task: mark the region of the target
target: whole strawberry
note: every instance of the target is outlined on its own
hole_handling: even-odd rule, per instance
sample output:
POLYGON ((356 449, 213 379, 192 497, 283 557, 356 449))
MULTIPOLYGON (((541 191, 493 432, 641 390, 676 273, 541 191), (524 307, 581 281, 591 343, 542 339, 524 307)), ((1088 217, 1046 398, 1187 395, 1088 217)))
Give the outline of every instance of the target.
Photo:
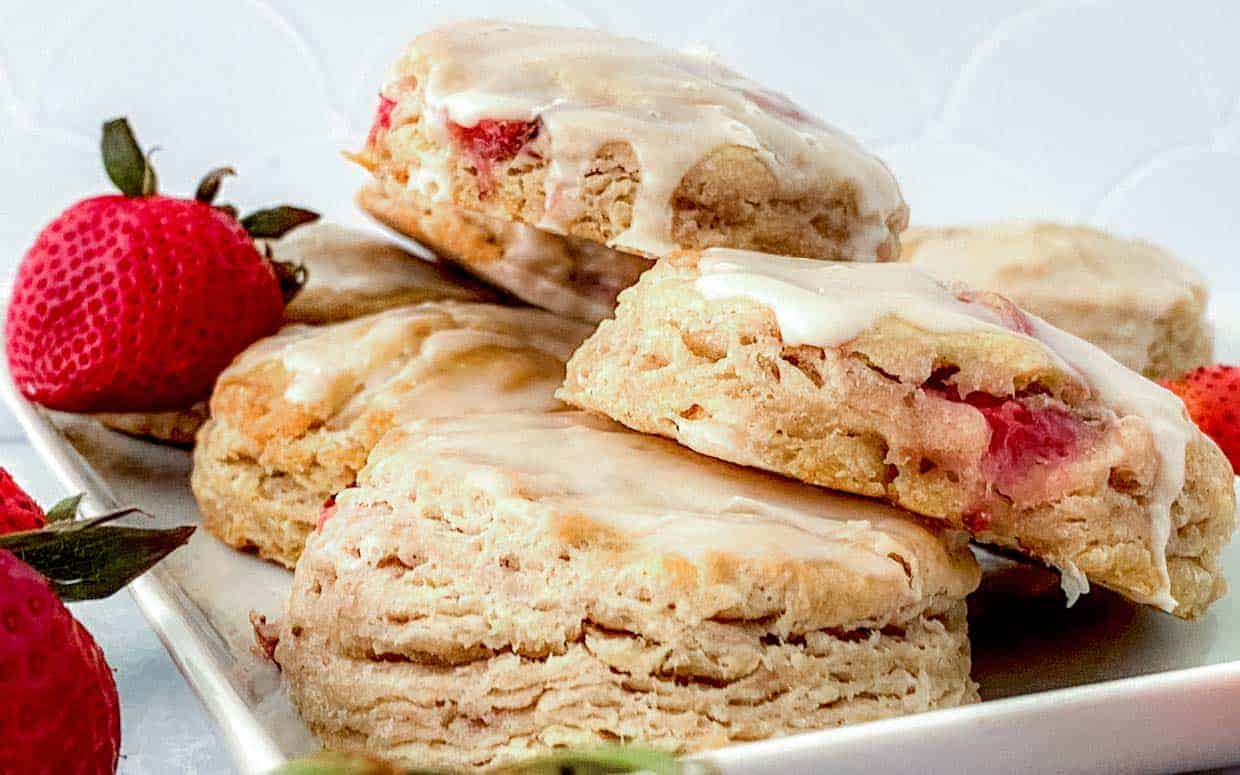
POLYGON ((185 407, 209 394, 216 377, 240 351, 279 327, 287 297, 298 285, 295 271, 277 265, 256 248, 254 238, 271 238, 318 217, 314 213, 289 206, 260 211, 238 220, 234 208, 212 204, 228 168, 215 169, 204 178, 193 200, 158 194, 155 173, 123 118, 104 124, 102 146, 105 169, 122 193, 85 199, 70 207, 40 233, 19 267, 6 324, 7 354, 14 381, 25 396, 52 409, 83 412, 159 411, 185 407))
POLYGON ((30 496, 26 494, 4 468, 0 467, 0 534, 43 528, 47 521, 44 512, 30 496))
POLYGON ((116 686, 110 669, 98 645, 53 592, 47 580, 8 551, 0 550, 0 666, 0 689, 4 698, 0 705, 0 730, 4 730, 5 744, 0 747, 0 773, 113 773, 117 767, 120 745, 120 712, 116 686))
POLYGON ((1240 366, 1214 365, 1196 369, 1175 380, 1161 382, 1164 386, 1179 396, 1184 403, 1192 419, 1203 432, 1216 442, 1231 463, 1234 471, 1240 470, 1240 366))
MULTIPOLYGON (((48 525, 40 529, 11 533, 0 529, 0 741, 0 773, 105 775, 116 772, 120 749, 120 709, 116 684, 100 647, 61 601, 106 598, 188 539, 194 528, 147 530, 108 524, 132 509, 89 520, 73 521, 80 498, 68 498, 48 511, 48 525)), ((13 485, 26 501, 34 502, 13 485)))

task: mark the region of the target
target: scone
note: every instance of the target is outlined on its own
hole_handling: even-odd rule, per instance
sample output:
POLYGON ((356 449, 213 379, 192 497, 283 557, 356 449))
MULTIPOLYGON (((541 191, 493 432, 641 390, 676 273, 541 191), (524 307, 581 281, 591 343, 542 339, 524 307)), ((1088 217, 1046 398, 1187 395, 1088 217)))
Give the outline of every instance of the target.
POLYGON ((488 414, 417 422, 393 430, 374 451, 356 486, 341 493, 299 562, 275 654, 302 716, 328 748, 367 752, 422 768, 472 768, 503 764, 553 748, 619 741, 684 752, 974 702, 963 599, 978 584, 979 572, 961 535, 945 534, 896 509, 706 458, 682 447, 580 412, 488 414))
POLYGON ((970 530, 978 540, 1023 552, 1060 569, 1071 600, 1095 582, 1183 617, 1196 617, 1226 589, 1217 554, 1234 527, 1232 468, 1217 447, 1192 424, 1178 398, 1085 342, 1025 313, 998 294, 947 288, 910 265, 829 263, 718 249, 664 258, 621 298, 615 319, 605 322, 572 358, 561 399, 610 416, 638 430, 670 436, 698 451, 844 491, 877 497, 970 530))
POLYGON ((391 426, 409 419, 511 409, 552 410, 560 407, 551 394, 562 378, 564 362, 589 331, 588 326, 537 310, 451 302, 429 302, 322 327, 294 325, 248 349, 220 376, 210 402, 211 418, 199 433, 190 482, 207 530, 231 545, 255 550, 262 556, 292 568, 325 500, 353 483, 371 448, 391 426))
POLYGON ((328 323, 348 320, 388 309, 426 301, 449 300, 472 302, 495 302, 498 297, 494 291, 451 267, 418 258, 386 240, 363 231, 327 222, 318 222, 297 228, 283 238, 271 243, 274 259, 304 266, 307 272, 307 282, 286 308, 285 317, 289 322, 328 323))
POLYGON ((516 222, 489 217, 447 204, 434 205, 409 192, 387 191, 377 182, 364 187, 357 195, 358 205, 378 221, 433 250, 440 258, 453 262, 529 304, 592 323, 611 315, 619 292, 634 283, 653 263, 642 257, 610 249, 592 240, 556 235, 516 222))
POLYGON ((904 233, 902 257, 938 279, 1000 293, 1048 322, 1093 343, 1130 368, 1152 378, 1172 378, 1213 361, 1213 331, 1206 319, 1207 289, 1204 278, 1162 248, 1148 242, 1122 238, 1088 226, 1025 222, 1005 222, 958 227, 914 227, 904 233))
MULTIPOLYGON (((483 302, 498 300, 498 293, 450 267, 421 260, 389 242, 366 232, 321 221, 297 228, 284 237, 270 242, 274 259, 306 267, 308 281, 285 309, 286 320, 296 323, 328 323, 352 319, 383 310, 425 301, 444 300, 483 302)), ((156 413, 109 413, 93 415, 101 424, 130 435, 180 446, 192 446, 196 433, 208 417, 206 400, 187 409, 156 413)))
POLYGON ((466 21, 437 28, 417 37, 391 69, 366 146, 354 157, 384 182, 435 204, 453 204, 488 215, 602 243, 619 250, 655 257, 677 248, 728 246, 829 259, 894 260, 899 252, 898 235, 907 223, 907 209, 889 169, 849 136, 810 115, 784 97, 729 70, 711 55, 675 51, 594 30, 534 26, 494 21, 466 21))
POLYGON ((198 431, 207 418, 208 410, 206 401, 200 401, 187 409, 150 413, 101 413, 93 415, 102 425, 138 438, 179 446, 192 446, 198 431))

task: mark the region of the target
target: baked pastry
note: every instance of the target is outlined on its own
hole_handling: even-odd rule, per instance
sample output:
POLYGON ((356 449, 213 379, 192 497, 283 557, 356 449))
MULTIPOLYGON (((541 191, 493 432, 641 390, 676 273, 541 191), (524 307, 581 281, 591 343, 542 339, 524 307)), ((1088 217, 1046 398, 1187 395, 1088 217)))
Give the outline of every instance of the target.
POLYGON ((980 575, 963 539, 934 530, 905 512, 713 460, 673 444, 579 412, 487 414, 417 422, 395 429, 376 448, 355 486, 339 494, 298 564, 275 655, 301 715, 329 748, 367 752, 423 768, 496 766, 552 748, 619 740, 684 752, 976 701, 963 600, 980 575))
POLYGON ((1165 250, 1149 242, 1118 237, 1088 226, 1027 222, 1006 222, 959 227, 916 227, 904 232, 902 258, 937 278, 1003 294, 1028 311, 1100 347, 1121 363, 1151 378, 1174 378, 1213 361, 1213 331, 1206 318, 1207 290, 1205 279, 1165 250))
POLYGON ((655 257, 679 247, 696 248, 722 245, 830 259, 893 260, 898 256, 898 235, 907 223, 907 208, 888 168, 847 135, 808 114, 783 96, 732 72, 708 54, 673 51, 597 31, 472 20, 439 27, 416 38, 390 71, 367 144, 354 158, 384 181, 434 204, 454 204, 490 216, 523 222, 550 232, 589 239, 620 250, 655 257))
POLYGON ((305 266, 308 281, 287 306, 285 316, 288 321, 317 324, 343 321, 384 310, 426 301, 451 300, 474 302, 495 302, 499 297, 493 290, 449 266, 420 259, 381 237, 359 230, 321 221, 298 228, 271 244, 274 259, 305 266))
MULTIPOLYGON (((449 300, 485 302, 498 300, 498 293, 450 267, 421 260, 386 240, 359 230, 321 221, 302 226, 282 238, 270 242, 274 259, 306 267, 307 282, 285 309, 288 322, 311 323, 332 323, 422 301, 449 300)), ((93 415, 101 424, 129 435, 179 446, 193 446, 196 433, 208 417, 206 400, 186 409, 155 413, 108 413, 93 415)))
POLYGON ((184 447, 192 446, 197 432, 208 417, 207 401, 200 401, 187 409, 150 413, 101 413, 93 415, 102 425, 134 437, 184 447))
POLYGON ((868 265, 821 262, 718 249, 664 258, 621 298, 615 319, 605 322, 571 359, 561 399, 610 416, 637 430, 669 436, 701 452, 848 492, 877 497, 970 530, 979 541, 1023 552, 1059 569, 1071 600, 1093 581, 1182 617, 1196 617, 1226 589, 1216 556, 1234 528, 1232 468, 1217 447, 1191 423, 1179 398, 1114 361, 1095 347, 1024 312, 998 294, 947 288, 907 264, 868 265))
POLYGON ((325 500, 352 483, 372 447, 390 427, 407 419, 509 409, 550 410, 560 407, 551 395, 563 375, 563 363, 589 331, 587 326, 537 310, 451 302, 429 302, 323 327, 291 326, 249 348, 220 376, 210 402, 211 417, 198 436, 190 482, 207 530, 233 546, 254 549, 262 556, 292 568, 325 500))
POLYGON ((610 249, 592 240, 555 235, 520 223, 489 217, 451 205, 432 205, 415 194, 399 191, 388 191, 375 182, 358 191, 357 204, 381 223, 433 250, 440 258, 455 263, 527 303, 561 314, 594 323, 611 315, 618 292, 631 285, 653 264, 649 259, 610 249))

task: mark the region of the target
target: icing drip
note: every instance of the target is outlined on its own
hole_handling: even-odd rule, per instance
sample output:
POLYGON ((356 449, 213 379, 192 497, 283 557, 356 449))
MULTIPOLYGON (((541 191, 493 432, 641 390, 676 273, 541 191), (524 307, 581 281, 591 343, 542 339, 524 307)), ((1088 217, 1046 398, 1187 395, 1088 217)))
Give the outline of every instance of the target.
MULTIPOLYGON (((407 93, 412 74, 426 70, 419 112, 432 120, 428 130, 439 144, 483 122, 537 122, 551 144, 545 215, 539 227, 562 235, 579 213, 582 181, 601 148, 613 142, 629 143, 641 166, 641 183, 634 197, 631 226, 612 241, 612 246, 649 255, 662 255, 678 247, 671 239, 671 198, 687 171, 716 148, 732 145, 754 150, 779 182, 783 199, 821 191, 824 181, 849 182, 856 193, 859 214, 871 225, 852 236, 852 253, 860 260, 872 260, 887 237, 886 218, 904 207, 898 187, 887 167, 851 137, 808 114, 787 99, 735 73, 701 52, 678 52, 593 30, 533 26, 474 20, 442 27, 420 36, 397 64, 383 94, 398 100, 407 93)), ((409 182, 422 195, 446 201, 443 154, 422 153, 409 182)))

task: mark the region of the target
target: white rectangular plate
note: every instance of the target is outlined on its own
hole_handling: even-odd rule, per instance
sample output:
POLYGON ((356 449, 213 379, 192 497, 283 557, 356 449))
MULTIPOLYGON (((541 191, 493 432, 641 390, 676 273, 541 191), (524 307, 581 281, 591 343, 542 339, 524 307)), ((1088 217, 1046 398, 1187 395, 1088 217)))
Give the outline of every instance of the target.
MULTIPOLYGON (((1202 621, 1186 623, 1097 590, 1068 611, 1047 596, 1004 595, 999 575, 987 577, 984 613, 971 619, 975 677, 986 701, 981 704, 727 748, 704 756, 726 773, 944 771, 1010 771, 1157 772, 1219 766, 1240 761, 1240 594, 1231 594, 1215 605, 1202 621)), ((316 744, 285 697, 277 671, 257 653, 248 619, 251 609, 278 618, 291 575, 283 569, 229 549, 201 530, 189 544, 131 586, 132 595, 223 732, 243 773, 265 773, 288 757, 314 751, 316 744)), ((43 413, 16 394, 6 373, 0 373, 3 395, 38 453, 70 492, 85 492, 84 511, 94 515, 127 503, 143 507, 165 525, 197 522, 199 514, 188 487, 189 453, 117 435, 84 418, 43 413)), ((1224 559, 1234 583, 1240 583, 1240 544, 1232 544, 1224 559)), ((1240 324, 1220 347, 1225 358, 1240 351, 1240 324)))

